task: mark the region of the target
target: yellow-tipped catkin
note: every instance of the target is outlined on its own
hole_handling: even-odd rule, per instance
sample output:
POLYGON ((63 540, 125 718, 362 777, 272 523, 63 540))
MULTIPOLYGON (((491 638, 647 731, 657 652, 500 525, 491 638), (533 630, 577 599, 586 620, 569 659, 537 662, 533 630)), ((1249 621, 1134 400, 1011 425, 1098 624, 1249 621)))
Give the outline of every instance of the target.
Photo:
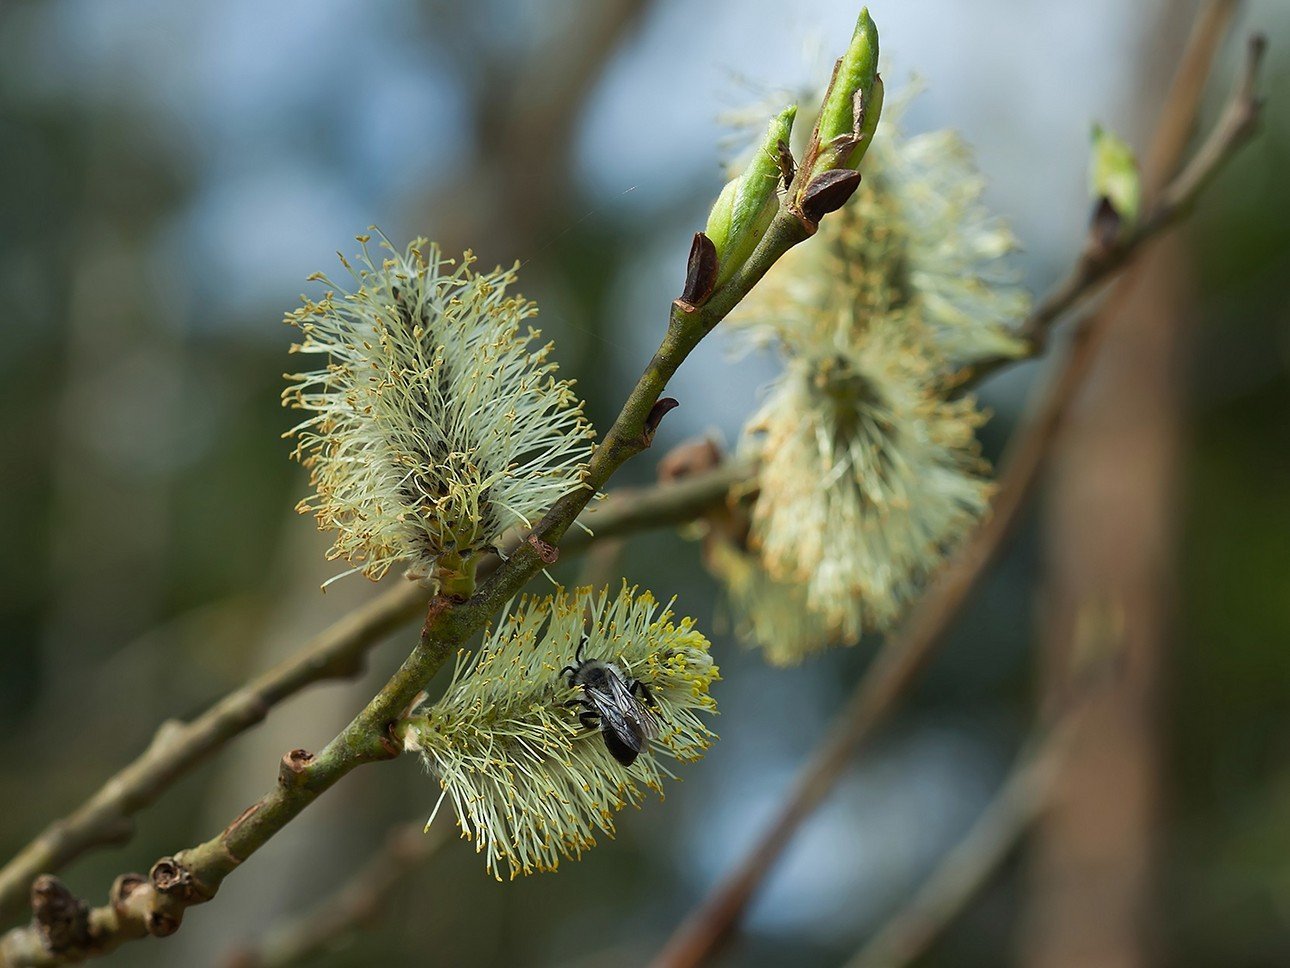
POLYGON ((661 793, 663 777, 672 776, 664 759, 687 762, 699 759, 715 738, 703 720, 716 709, 708 688, 720 675, 709 654, 709 643, 687 618, 677 621, 652 595, 624 586, 617 595, 584 589, 539 599, 524 599, 491 632, 476 655, 461 654, 444 697, 417 710, 398 726, 406 749, 419 753, 454 809, 461 831, 485 857, 487 870, 500 878, 503 868, 512 876, 556 869, 562 857, 576 857, 596 843, 597 834, 614 835, 614 814, 627 804, 640 805, 648 788, 661 793), (651 693, 658 732, 645 752, 627 768, 611 757, 600 731, 579 723, 577 701, 584 690, 570 686, 560 669, 573 664, 581 644, 583 657, 612 663, 625 677, 642 681, 651 693))

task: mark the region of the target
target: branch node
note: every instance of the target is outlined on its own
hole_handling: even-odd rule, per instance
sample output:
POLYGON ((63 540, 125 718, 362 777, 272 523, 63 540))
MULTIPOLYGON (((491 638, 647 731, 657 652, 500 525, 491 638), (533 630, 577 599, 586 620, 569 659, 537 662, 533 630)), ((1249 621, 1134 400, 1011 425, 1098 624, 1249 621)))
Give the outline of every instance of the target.
POLYGON ((31 903, 34 925, 45 948, 56 953, 85 947, 89 942, 89 907, 84 901, 76 897, 59 878, 49 874, 42 874, 33 881, 31 892, 31 903))
POLYGON ((162 857, 151 867, 149 874, 149 880, 156 891, 161 895, 172 896, 188 901, 193 893, 194 881, 190 871, 173 857, 162 857))
POLYGON ((395 733, 396 722, 390 722, 382 732, 379 741, 381 747, 387 758, 393 759, 399 756, 403 751, 403 744, 400 738, 395 733))
POLYGON ((716 441, 707 436, 686 440, 674 447, 659 462, 657 472, 658 480, 662 483, 670 483, 683 478, 713 471, 720 466, 723 460, 723 454, 716 441))
POLYGON ((149 935, 159 938, 167 937, 173 934, 179 929, 181 922, 181 917, 158 911, 149 911, 145 919, 145 926, 149 935))
POLYGON ((644 422, 643 437, 644 446, 647 448, 651 446, 660 424, 665 415, 680 405, 677 399, 670 397, 664 397, 657 400, 651 408, 644 422))
POLYGON ((686 312, 691 312, 708 299, 715 287, 718 274, 719 261, 715 245, 705 233, 697 232, 694 236, 687 264, 687 275, 679 302, 686 312))
POLYGON ((801 197, 800 211, 805 220, 817 226, 824 216, 842 207, 854 194, 858 188, 862 177, 859 171, 848 169, 832 169, 818 175, 810 181, 801 197))
POLYGON ((129 899, 137 890, 148 884, 148 879, 139 873, 126 873, 119 876, 114 880, 109 892, 109 904, 116 913, 120 915, 129 899))
POLYGON ((541 561, 548 565, 553 564, 559 559, 559 549, 555 546, 547 542, 535 533, 531 533, 526 540, 536 551, 541 561))
POLYGON ((313 754, 301 748, 295 748, 283 755, 280 765, 278 781, 280 785, 288 789, 295 789, 302 785, 315 758, 313 754))
POLYGON ((1090 257, 1099 261, 1108 258, 1120 239, 1124 225, 1123 219, 1107 196, 1101 196, 1097 201, 1090 219, 1088 242, 1090 257))

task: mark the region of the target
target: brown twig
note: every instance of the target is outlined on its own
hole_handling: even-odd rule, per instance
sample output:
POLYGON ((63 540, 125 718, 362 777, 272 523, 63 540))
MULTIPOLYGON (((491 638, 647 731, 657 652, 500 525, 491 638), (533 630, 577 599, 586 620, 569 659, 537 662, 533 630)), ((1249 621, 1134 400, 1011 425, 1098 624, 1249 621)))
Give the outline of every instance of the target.
POLYGON ((310 684, 354 676, 361 671, 366 652, 384 636, 410 620, 424 603, 427 593, 406 582, 392 586, 312 639, 294 656, 231 693, 191 722, 170 721, 162 725, 145 751, 106 782, 74 812, 51 823, 0 870, 0 915, 9 915, 25 901, 32 881, 38 874, 56 871, 93 847, 126 841, 133 832, 132 815, 155 801, 174 782, 236 736, 263 720, 272 707, 310 684))
POLYGON ((914 963, 991 880, 1041 814, 1049 800, 1056 767, 1063 750, 1064 738, 1056 736, 1037 744, 1023 756, 967 834, 944 857, 911 898, 871 938, 844 968, 896 968, 914 963))
POLYGON ((1089 650, 1072 670, 1072 691, 1057 709, 1049 711, 990 803, 962 839, 944 857, 907 902, 879 927, 845 968, 896 968, 916 962, 989 882, 1057 796, 1056 780, 1090 717, 1094 698, 1123 673, 1123 649, 1103 647, 1089 650))
MULTIPOLYGON (((1186 215, 1208 181, 1221 168, 1226 156, 1204 158, 1203 151, 1229 152, 1231 144, 1241 138, 1240 128, 1254 125, 1260 105, 1253 88, 1265 40, 1259 35, 1251 40, 1250 69, 1246 71, 1213 135, 1189 165, 1189 172, 1175 178, 1159 196, 1153 209, 1118 241, 1108 246, 1093 232, 1069 273, 1033 309, 1017 333, 1026 344, 1025 358, 1043 355, 1055 324, 1121 270, 1152 240, 1186 215)), ((1171 92, 1171 104, 1197 104, 1209 72, 1195 69, 1201 60, 1212 62, 1212 52, 1204 50, 1209 38, 1223 36, 1237 4, 1231 0, 1209 3, 1198 17, 1171 92)), ((1149 194, 1160 188, 1172 174, 1194 127, 1195 111, 1185 116, 1165 111, 1143 166, 1145 188, 1149 194)), ((977 362, 959 375, 964 384, 975 385, 998 370, 1017 362, 1017 356, 998 356, 977 362)))
MULTIPOLYGON (((1101 336, 1114 313, 1107 310, 1081 324, 1059 372, 1010 445, 991 515, 951 558, 900 629, 890 635, 770 825, 734 871, 716 887, 674 934, 654 964, 658 968, 686 968, 704 963, 721 947, 795 832, 842 776, 854 752, 897 705, 927 664, 977 582, 1000 553, 1021 516, 1064 415, 1090 369, 1101 336)), ((1260 111, 1254 89, 1265 41, 1257 37, 1250 41, 1250 50, 1237 89, 1206 143, 1154 202, 1144 223, 1162 226, 1173 223, 1220 168, 1252 134, 1260 111)), ((1196 98, 1177 94, 1166 106, 1162 128, 1173 132, 1177 113, 1195 118, 1196 98)), ((1183 68, 1207 76, 1218 37, 1192 37, 1210 51, 1207 57, 1185 56, 1183 68)), ((1082 286, 1057 300, 1046 299, 1040 308, 1061 303, 1067 309, 1090 295, 1101 278, 1089 276, 1082 286)), ((1063 294, 1071 285, 1068 279, 1057 288, 1063 294)), ((1151 235, 1143 235, 1133 251, 1151 235)))
POLYGON ((410 874, 422 866, 445 842, 449 828, 443 825, 426 832, 422 820, 397 825, 388 835, 381 849, 338 891, 311 910, 277 927, 260 943, 238 947, 226 959, 226 968, 278 968, 311 963, 314 958, 341 943, 376 919, 392 895, 410 874))
MULTIPOLYGON (((132 815, 152 803, 176 781, 238 735, 262 721, 272 707, 312 684, 355 676, 361 671, 366 653, 388 634, 409 622, 426 606, 427 592, 412 582, 397 582, 308 642, 296 655, 229 694, 191 722, 172 721, 161 726, 147 749, 112 777, 72 813, 51 823, 0 870, 0 917, 7 917, 27 903, 30 886, 38 874, 55 872, 90 849, 128 840, 133 830, 132 815)), ((596 541, 687 521, 724 500, 731 485, 747 477, 747 467, 732 462, 708 472, 673 484, 616 491, 582 516, 587 529, 575 529, 563 543, 565 553, 583 552, 596 541)), ((499 561, 495 557, 480 567, 482 575, 494 571, 499 561)), ((520 540, 513 536, 507 547, 514 548, 520 540)))

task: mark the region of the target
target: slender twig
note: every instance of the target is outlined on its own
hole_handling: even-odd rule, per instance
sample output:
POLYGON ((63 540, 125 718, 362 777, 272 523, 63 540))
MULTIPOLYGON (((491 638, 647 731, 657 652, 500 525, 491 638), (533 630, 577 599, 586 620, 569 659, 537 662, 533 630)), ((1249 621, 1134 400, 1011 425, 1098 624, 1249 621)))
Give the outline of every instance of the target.
MULTIPOLYGON (((131 873, 117 877, 105 906, 90 909, 81 902, 62 904, 58 917, 73 922, 74 930, 61 931, 55 944, 40 919, 0 937, 0 965, 57 965, 105 953, 132 939, 173 934, 188 907, 211 900, 225 878, 325 791, 359 766, 397 757, 401 746, 390 730, 452 653, 478 631, 535 575, 558 557, 558 544, 588 503, 621 465, 650 445, 658 425, 654 408, 669 380, 699 342, 736 306, 785 251, 809 237, 815 227, 784 201, 751 256, 701 305, 675 300, 660 347, 631 391, 617 418, 588 460, 582 485, 560 497, 528 537, 465 601, 440 595, 431 602, 419 642, 385 686, 332 741, 317 754, 297 749, 283 755, 277 784, 214 838, 156 861, 147 877, 131 873)), ((803 187, 795 181, 785 200, 803 187)))
MULTIPOLYGON (((1162 192, 1154 209, 1111 246, 1092 232, 1071 270, 1033 309, 1017 333, 1026 345, 1022 359, 1043 355, 1055 324, 1129 263, 1145 245, 1186 216, 1207 182, 1221 168, 1224 157, 1206 158, 1199 152, 1189 167, 1191 177, 1179 176, 1162 192)), ((1194 111, 1186 118, 1163 117, 1143 167, 1147 191, 1158 189, 1170 176, 1186 145, 1194 123, 1194 111)), ((1238 132, 1224 129, 1253 125, 1259 105, 1252 86, 1238 91, 1203 149, 1227 153, 1238 132)), ((1199 51, 1205 39, 1224 35, 1237 6, 1233 0, 1208 4, 1198 17, 1188 42, 1190 51, 1199 51)), ((1208 73, 1189 69, 1185 62, 1179 70, 1172 93, 1176 103, 1198 103, 1208 73)), ((976 363, 959 374, 964 384, 975 385, 1002 368, 1018 362, 1018 356, 996 356, 976 363)), ((1253 85, 1256 73, 1246 72, 1241 84, 1253 85)), ((1262 51, 1251 55, 1256 64, 1262 51)), ((1262 38, 1251 42, 1262 45, 1262 38)))
POLYGON ((1035 744, 1019 761, 967 834, 943 858, 906 904, 888 919, 844 968, 898 968, 915 962, 988 884, 1033 825, 1049 801, 1056 769, 1065 739, 1055 736, 1035 744))
MULTIPOLYGON (((166 789, 235 737, 263 720, 272 707, 312 684, 355 676, 361 671, 366 653, 392 631, 411 621, 424 608, 429 594, 415 583, 398 581, 306 643, 297 654, 224 697, 192 721, 163 723, 145 751, 106 782, 72 813, 51 823, 0 870, 0 917, 7 917, 27 903, 31 884, 39 874, 55 872, 90 849, 127 840, 133 831, 132 815, 157 800, 166 789)), ((747 468, 735 461, 700 475, 673 484, 618 490, 583 515, 586 528, 575 529, 562 544, 566 552, 582 552, 595 541, 686 521, 723 501, 731 485, 747 477, 747 468)), ((485 574, 495 569, 499 560, 493 557, 480 570, 485 574)), ((519 543, 518 537, 507 543, 511 549, 519 543)))
POLYGON ((1058 778, 1093 711, 1096 698, 1124 673, 1124 650, 1122 641, 1089 641, 1071 670, 1071 690, 1056 707, 1046 711, 1001 787, 961 841, 948 851, 909 899, 876 930, 844 968, 899 968, 917 961, 988 884, 1057 797, 1058 778))
POLYGON ((409 620, 426 599, 427 594, 406 581, 386 590, 312 639, 299 653, 229 694, 191 722, 168 721, 159 728, 146 751, 112 777, 74 812, 50 824, 0 871, 0 912, 8 914, 17 903, 25 902, 30 885, 37 874, 54 871, 93 847, 127 840, 133 831, 132 814, 152 803, 172 783, 234 737, 263 720, 271 707, 310 684, 355 676, 361 671, 365 652, 383 637, 409 620))
POLYGON ((312 909, 274 928, 262 942, 238 947, 226 959, 226 968, 278 968, 311 963, 316 956, 341 943, 376 919, 394 892, 441 847, 447 837, 448 826, 441 825, 426 832, 423 819, 398 825, 390 831, 381 848, 343 887, 312 909))
MULTIPOLYGON (((857 747, 869 739, 919 676, 975 586, 999 554, 1021 516, 1066 411, 1092 365, 1100 339, 1115 312, 1107 310, 1082 323, 1059 372, 1010 445, 991 514, 943 568, 900 629, 891 634, 766 831, 730 875, 716 887, 680 927, 656 961, 656 968, 701 965, 721 947, 795 832, 840 779, 857 747)), ((1252 96, 1265 41, 1257 37, 1250 41, 1250 51, 1233 98, 1205 144, 1155 201, 1145 221, 1167 225, 1186 209, 1215 173, 1254 132, 1260 103, 1252 96)), ((1209 57, 1184 57, 1184 67, 1207 76, 1217 37, 1194 37, 1193 41, 1207 46, 1209 57)), ((1171 97, 1164 111, 1170 131, 1176 111, 1194 119, 1196 101, 1171 97)), ((1093 282, 1082 289, 1082 297, 1091 294, 1093 282)))

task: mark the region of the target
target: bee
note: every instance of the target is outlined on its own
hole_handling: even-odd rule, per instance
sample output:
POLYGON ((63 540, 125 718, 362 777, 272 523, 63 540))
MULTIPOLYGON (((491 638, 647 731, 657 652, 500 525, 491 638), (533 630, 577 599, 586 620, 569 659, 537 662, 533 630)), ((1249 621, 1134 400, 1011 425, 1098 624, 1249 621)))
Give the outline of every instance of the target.
POLYGON ((645 683, 628 677, 613 663, 582 657, 588 640, 584 637, 575 655, 575 664, 559 670, 571 688, 581 687, 584 696, 568 701, 565 706, 582 706, 578 721, 590 729, 599 729, 609 752, 622 766, 630 766, 658 732, 658 722, 650 707, 656 706, 653 697, 645 683))

